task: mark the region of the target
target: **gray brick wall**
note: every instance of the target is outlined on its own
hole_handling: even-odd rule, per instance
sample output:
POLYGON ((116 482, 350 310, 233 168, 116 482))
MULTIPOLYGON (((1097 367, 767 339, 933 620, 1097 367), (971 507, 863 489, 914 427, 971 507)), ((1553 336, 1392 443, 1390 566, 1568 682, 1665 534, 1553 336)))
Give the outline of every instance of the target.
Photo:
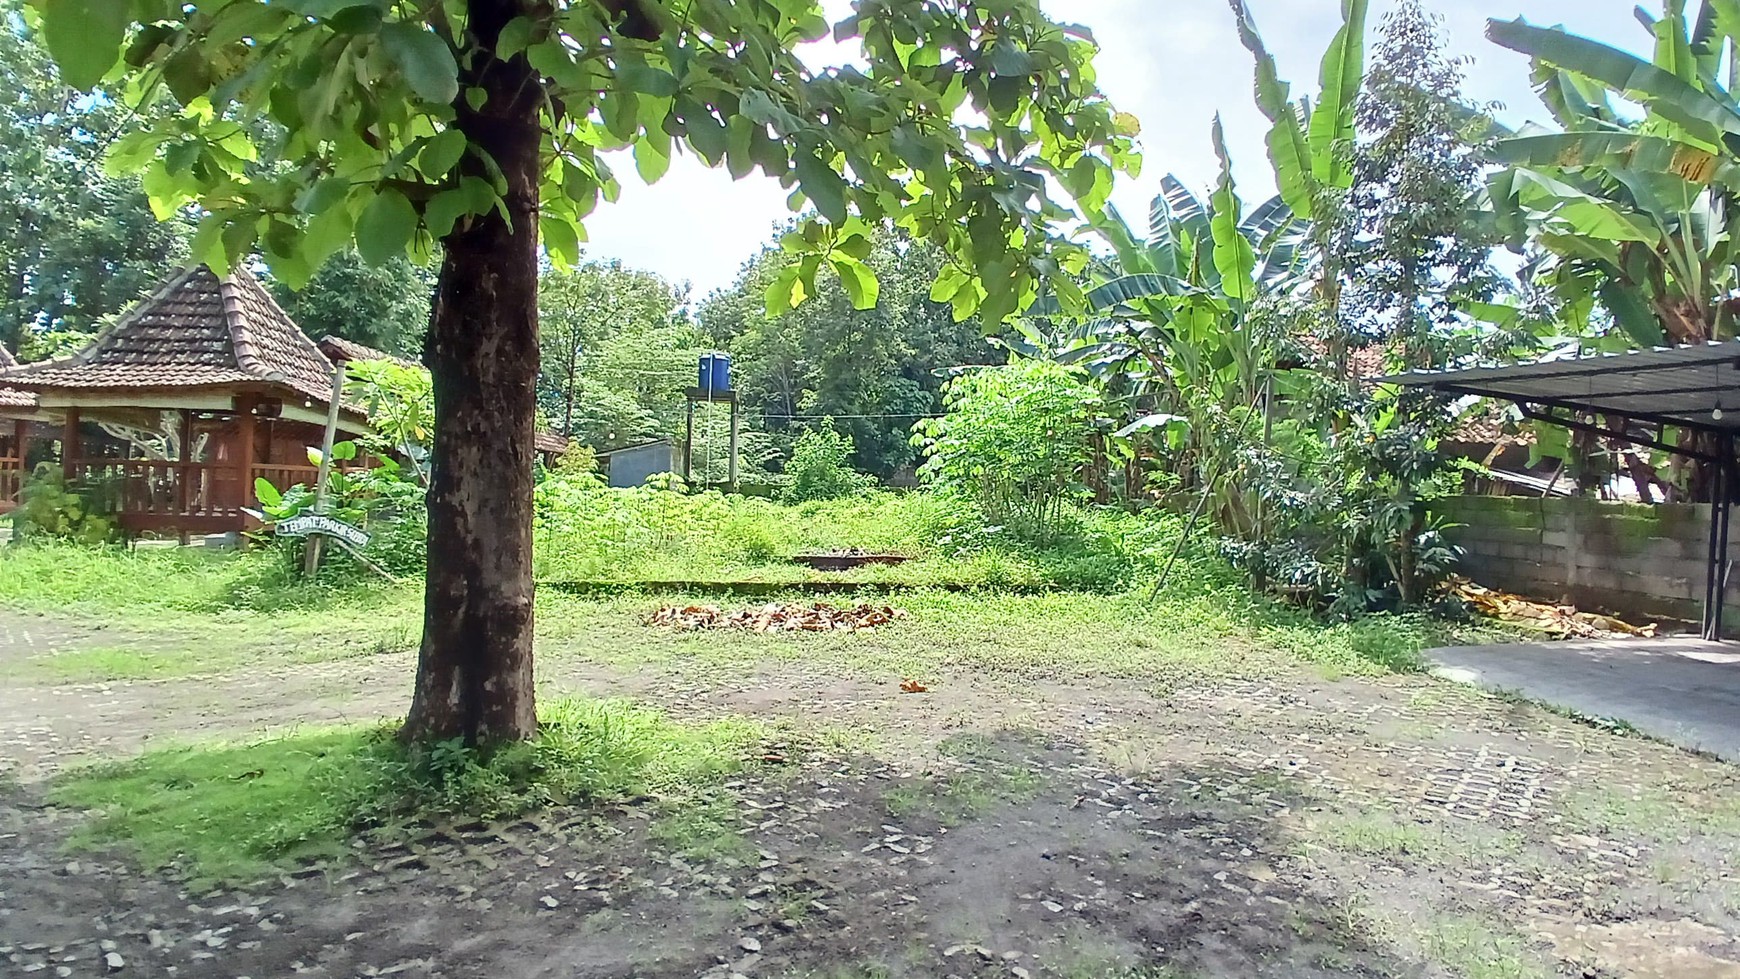
MULTIPOLYGON (((1446 535, 1465 550, 1460 571, 1479 583, 1546 601, 1568 601, 1583 608, 1637 616, 1694 621, 1701 619, 1710 506, 1679 504, 1648 505, 1607 502, 1592 499, 1465 496, 1436 501, 1432 510, 1456 524, 1446 535)), ((1729 607, 1739 613, 1736 587, 1729 587, 1729 607)), ((1740 559, 1739 540, 1733 554, 1740 559)))

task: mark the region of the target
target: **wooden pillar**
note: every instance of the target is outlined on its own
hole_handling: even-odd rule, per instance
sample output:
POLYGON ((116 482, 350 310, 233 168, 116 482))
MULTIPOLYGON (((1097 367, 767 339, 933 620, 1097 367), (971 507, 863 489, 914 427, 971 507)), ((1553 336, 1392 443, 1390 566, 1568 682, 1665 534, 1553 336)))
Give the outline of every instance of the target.
POLYGON ((76 463, 82 452, 80 436, 80 409, 75 406, 66 408, 62 441, 62 459, 63 477, 68 484, 76 478, 76 463))
POLYGON ((730 403, 727 478, 728 492, 737 493, 739 489, 738 480, 739 432, 739 401, 733 393, 730 403))
POLYGON ((189 512, 191 500, 189 485, 191 475, 192 451, 192 418, 190 409, 180 409, 180 436, 178 476, 177 481, 177 513, 184 514, 189 512))
POLYGON ((26 441, 29 424, 25 419, 16 419, 14 425, 14 454, 18 461, 21 472, 25 466, 26 448, 26 441))
POLYGON ((239 505, 245 507, 254 505, 252 470, 255 464, 255 398, 248 397, 240 400, 237 421, 238 442, 237 463, 239 470, 239 505))

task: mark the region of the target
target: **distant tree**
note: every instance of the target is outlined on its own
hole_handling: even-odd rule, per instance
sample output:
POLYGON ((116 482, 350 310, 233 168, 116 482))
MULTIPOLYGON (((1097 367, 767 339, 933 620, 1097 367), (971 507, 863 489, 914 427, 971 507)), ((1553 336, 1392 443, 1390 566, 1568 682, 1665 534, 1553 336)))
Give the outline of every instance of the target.
POLYGON ((85 98, 65 85, 14 1, 0 2, 0 347, 29 356, 65 347, 65 343, 30 344, 30 335, 40 331, 67 334, 90 330, 103 318, 129 305, 185 256, 190 226, 179 212, 159 224, 135 178, 108 178, 101 169, 102 147, 126 121, 125 113, 111 101, 85 98))
POLYGON ((761 295, 777 279, 783 253, 772 245, 746 263, 734 285, 709 297, 698 315, 709 337, 733 353, 737 389, 751 412, 764 414, 767 431, 791 439, 815 426, 812 420, 834 415, 836 427, 850 438, 856 467, 884 476, 915 460, 908 436, 914 421, 939 411, 946 368, 1001 362, 1002 354, 987 340, 977 317, 956 321, 948 305, 930 300, 929 289, 946 264, 939 249, 894 231, 873 234, 865 261, 883 285, 873 308, 858 310, 840 277, 825 270, 817 278, 815 296, 802 306, 780 315, 769 315, 761 295))
POLYGON ((1471 202, 1482 177, 1476 142, 1490 124, 1467 106, 1462 89, 1467 59, 1448 56, 1441 18, 1424 10, 1418 0, 1405 0, 1384 18, 1363 93, 1356 106, 1355 180, 1349 199, 1355 229, 1345 264, 1350 280, 1342 311, 1357 333, 1391 342, 1409 367, 1436 366, 1441 361, 1445 329, 1456 322, 1458 302, 1489 299, 1502 281, 1488 259, 1495 242, 1478 224, 1471 202))
POLYGON ((408 359, 419 359, 429 319, 435 276, 434 268, 416 264, 401 254, 375 266, 367 263, 351 248, 332 255, 301 290, 292 290, 286 282, 274 281, 271 288, 282 306, 306 333, 315 338, 332 334, 408 359))
MULTIPOLYGON (((597 448, 613 447, 634 437, 617 433, 646 427, 658 407, 675 411, 675 405, 648 404, 633 396, 626 399, 637 405, 646 421, 627 422, 636 413, 620 402, 625 393, 618 388, 587 394, 585 368, 590 357, 597 366, 617 362, 618 348, 651 342, 646 332, 656 333, 678 323, 687 295, 686 286, 674 286, 653 273, 626 268, 618 261, 585 263, 570 269, 546 269, 539 282, 540 360, 539 401, 562 433, 578 437, 597 448)), ((673 337, 685 351, 696 343, 691 333, 673 337)), ((650 351, 663 362, 669 362, 668 351, 650 351)), ((683 377, 693 377, 694 363, 690 362, 683 377)), ((669 384, 650 385, 663 391, 669 384)))

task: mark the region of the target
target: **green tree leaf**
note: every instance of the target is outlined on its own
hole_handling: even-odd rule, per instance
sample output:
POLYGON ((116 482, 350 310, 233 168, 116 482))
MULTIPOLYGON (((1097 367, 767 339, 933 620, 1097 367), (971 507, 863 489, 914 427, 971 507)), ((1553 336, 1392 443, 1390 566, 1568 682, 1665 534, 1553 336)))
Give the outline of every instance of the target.
POLYGON ((418 225, 418 215, 406 197, 399 190, 387 189, 378 193, 362 212, 356 224, 357 251, 370 264, 379 265, 403 254, 418 225))
POLYGON ((847 221, 846 186, 844 179, 817 156, 813 150, 800 150, 794 157, 794 168, 801 189, 825 219, 836 226, 847 221))
POLYGON ((451 104, 458 96, 458 67, 452 51, 440 37, 418 24, 399 22, 383 25, 380 31, 381 44, 418 97, 432 103, 451 104))
POLYGON ((42 7, 44 43, 59 67, 67 84, 82 89, 94 87, 120 59, 121 49, 127 26, 131 19, 130 5, 125 0, 43 0, 42 7))
POLYGON ((860 261, 840 258, 831 262, 854 309, 865 310, 876 308, 880 289, 876 275, 860 261))
POLYGON ((456 129, 450 128, 430 137, 419 154, 419 167, 426 176, 438 178, 446 175, 459 163, 466 149, 467 141, 463 133, 456 129))

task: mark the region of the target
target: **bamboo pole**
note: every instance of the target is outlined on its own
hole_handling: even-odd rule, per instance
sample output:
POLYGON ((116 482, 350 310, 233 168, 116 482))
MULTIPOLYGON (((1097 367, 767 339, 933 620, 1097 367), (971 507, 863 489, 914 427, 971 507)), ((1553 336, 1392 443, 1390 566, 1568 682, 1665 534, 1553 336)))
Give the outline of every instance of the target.
MULTIPOLYGON (((328 484, 332 463, 332 452, 338 421, 346 372, 343 361, 334 363, 328 410, 317 474, 315 513, 324 514, 328 508, 328 484)), ((305 552, 304 575, 311 577, 316 575, 321 557, 323 537, 319 534, 310 534, 307 539, 305 552)))

